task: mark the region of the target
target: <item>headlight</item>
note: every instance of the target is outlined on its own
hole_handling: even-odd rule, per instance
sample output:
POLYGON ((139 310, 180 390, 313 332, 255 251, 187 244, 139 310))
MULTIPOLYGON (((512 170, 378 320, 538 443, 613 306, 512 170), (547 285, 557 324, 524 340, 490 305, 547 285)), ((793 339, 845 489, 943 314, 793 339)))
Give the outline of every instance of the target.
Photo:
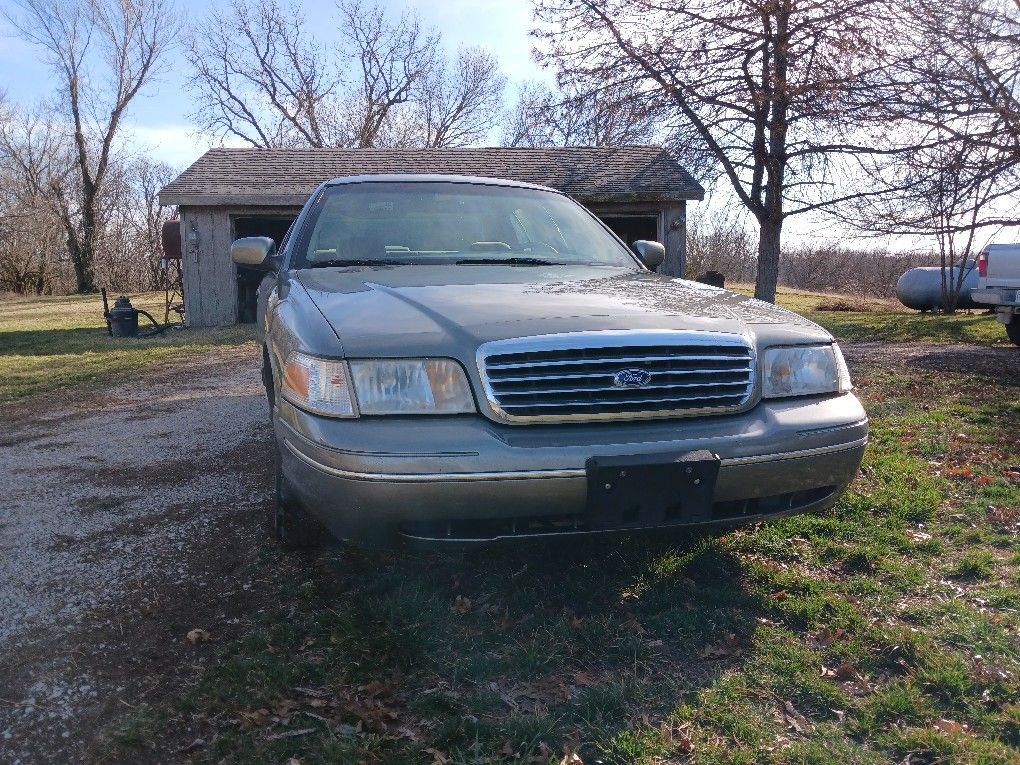
POLYGON ((767 348, 763 357, 763 398, 769 398, 848 392, 852 387, 848 371, 840 349, 834 344, 821 346, 802 346, 767 348))
POLYGON ((413 360, 363 360, 350 362, 353 382, 359 409, 362 414, 446 414, 475 412, 475 405, 463 368, 455 361, 447 359, 417 359, 413 360))
POLYGON ((287 359, 283 373, 282 392, 283 397, 298 406, 311 412, 332 417, 355 417, 349 376, 346 363, 342 361, 317 358, 294 352, 287 359))

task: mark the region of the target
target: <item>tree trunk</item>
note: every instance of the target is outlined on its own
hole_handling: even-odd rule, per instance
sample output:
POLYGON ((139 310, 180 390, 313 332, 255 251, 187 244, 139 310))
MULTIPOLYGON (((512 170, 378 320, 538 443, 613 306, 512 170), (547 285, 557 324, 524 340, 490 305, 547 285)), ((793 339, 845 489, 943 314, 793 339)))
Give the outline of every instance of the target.
POLYGON ((759 220, 759 239, 757 269, 755 289, 755 297, 766 302, 775 303, 778 278, 781 243, 782 222, 775 222, 766 218, 759 220))
POLYGON ((87 200, 82 213, 82 229, 80 239, 76 246, 72 248, 72 260, 75 272, 77 293, 92 293, 97 291, 94 269, 97 232, 96 217, 87 200))

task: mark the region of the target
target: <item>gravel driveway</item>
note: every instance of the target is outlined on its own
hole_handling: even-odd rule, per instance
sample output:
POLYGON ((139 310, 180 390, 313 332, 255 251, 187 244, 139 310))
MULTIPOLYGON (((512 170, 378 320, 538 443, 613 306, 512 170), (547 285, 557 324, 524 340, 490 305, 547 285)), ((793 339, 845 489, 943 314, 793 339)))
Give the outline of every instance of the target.
POLYGON ((207 653, 185 639, 189 629, 205 629, 215 641, 237 633, 260 608, 269 588, 257 580, 259 557, 277 555, 265 542, 261 526, 270 491, 269 429, 265 399, 260 383, 254 347, 210 354, 153 377, 116 387, 72 391, 5 411, 0 436, 0 476, 4 476, 0 532, 0 762, 92 760, 103 725, 167 686, 176 671, 188 676, 207 653))

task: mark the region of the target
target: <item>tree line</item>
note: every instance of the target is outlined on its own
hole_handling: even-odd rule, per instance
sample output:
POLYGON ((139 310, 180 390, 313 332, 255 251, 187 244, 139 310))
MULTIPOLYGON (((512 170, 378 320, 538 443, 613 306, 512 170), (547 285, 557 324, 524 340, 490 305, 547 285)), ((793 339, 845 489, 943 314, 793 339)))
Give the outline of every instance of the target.
MULTIPOLYGON (((68 264, 79 292, 109 281, 126 233, 151 222, 142 175, 168 171, 129 156, 118 139, 128 106, 175 47, 188 63, 196 129, 214 138, 257 147, 444 147, 499 143, 520 146, 661 143, 710 187, 725 189, 750 222, 757 298, 774 301, 788 221, 805 216, 827 220, 858 236, 914 237, 930 244, 940 263, 950 266, 972 257, 990 233, 1016 224, 1020 175, 1020 0, 534 0, 536 57, 556 76, 556 86, 524 82, 507 104, 507 80, 491 51, 469 45, 447 54, 440 32, 425 28, 413 11, 396 14, 358 0, 338 0, 331 23, 312 30, 298 7, 275 0, 237 0, 209 12, 190 29, 180 28, 169 0, 14 0, 4 11, 13 28, 45 56, 60 87, 48 105, 0 111, 0 173, 9 180, 0 201, 0 289, 39 289, 39 277, 55 260, 68 264), (36 252, 24 234, 33 219, 39 222, 36 252), (11 257, 23 276, 6 277, 11 257)), ((954 306, 953 284, 945 284, 947 308, 954 306)))

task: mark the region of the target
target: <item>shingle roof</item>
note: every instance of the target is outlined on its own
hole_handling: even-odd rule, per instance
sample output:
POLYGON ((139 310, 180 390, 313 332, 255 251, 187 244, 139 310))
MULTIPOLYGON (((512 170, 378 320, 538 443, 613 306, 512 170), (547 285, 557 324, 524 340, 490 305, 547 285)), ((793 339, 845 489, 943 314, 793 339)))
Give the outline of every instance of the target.
POLYGON ((163 205, 301 205, 320 183, 338 177, 367 174, 449 174, 501 178, 548 186, 588 201, 666 201, 703 199, 704 188, 664 150, 653 146, 608 147, 405 149, 274 149, 216 148, 208 151, 159 193, 163 205))

